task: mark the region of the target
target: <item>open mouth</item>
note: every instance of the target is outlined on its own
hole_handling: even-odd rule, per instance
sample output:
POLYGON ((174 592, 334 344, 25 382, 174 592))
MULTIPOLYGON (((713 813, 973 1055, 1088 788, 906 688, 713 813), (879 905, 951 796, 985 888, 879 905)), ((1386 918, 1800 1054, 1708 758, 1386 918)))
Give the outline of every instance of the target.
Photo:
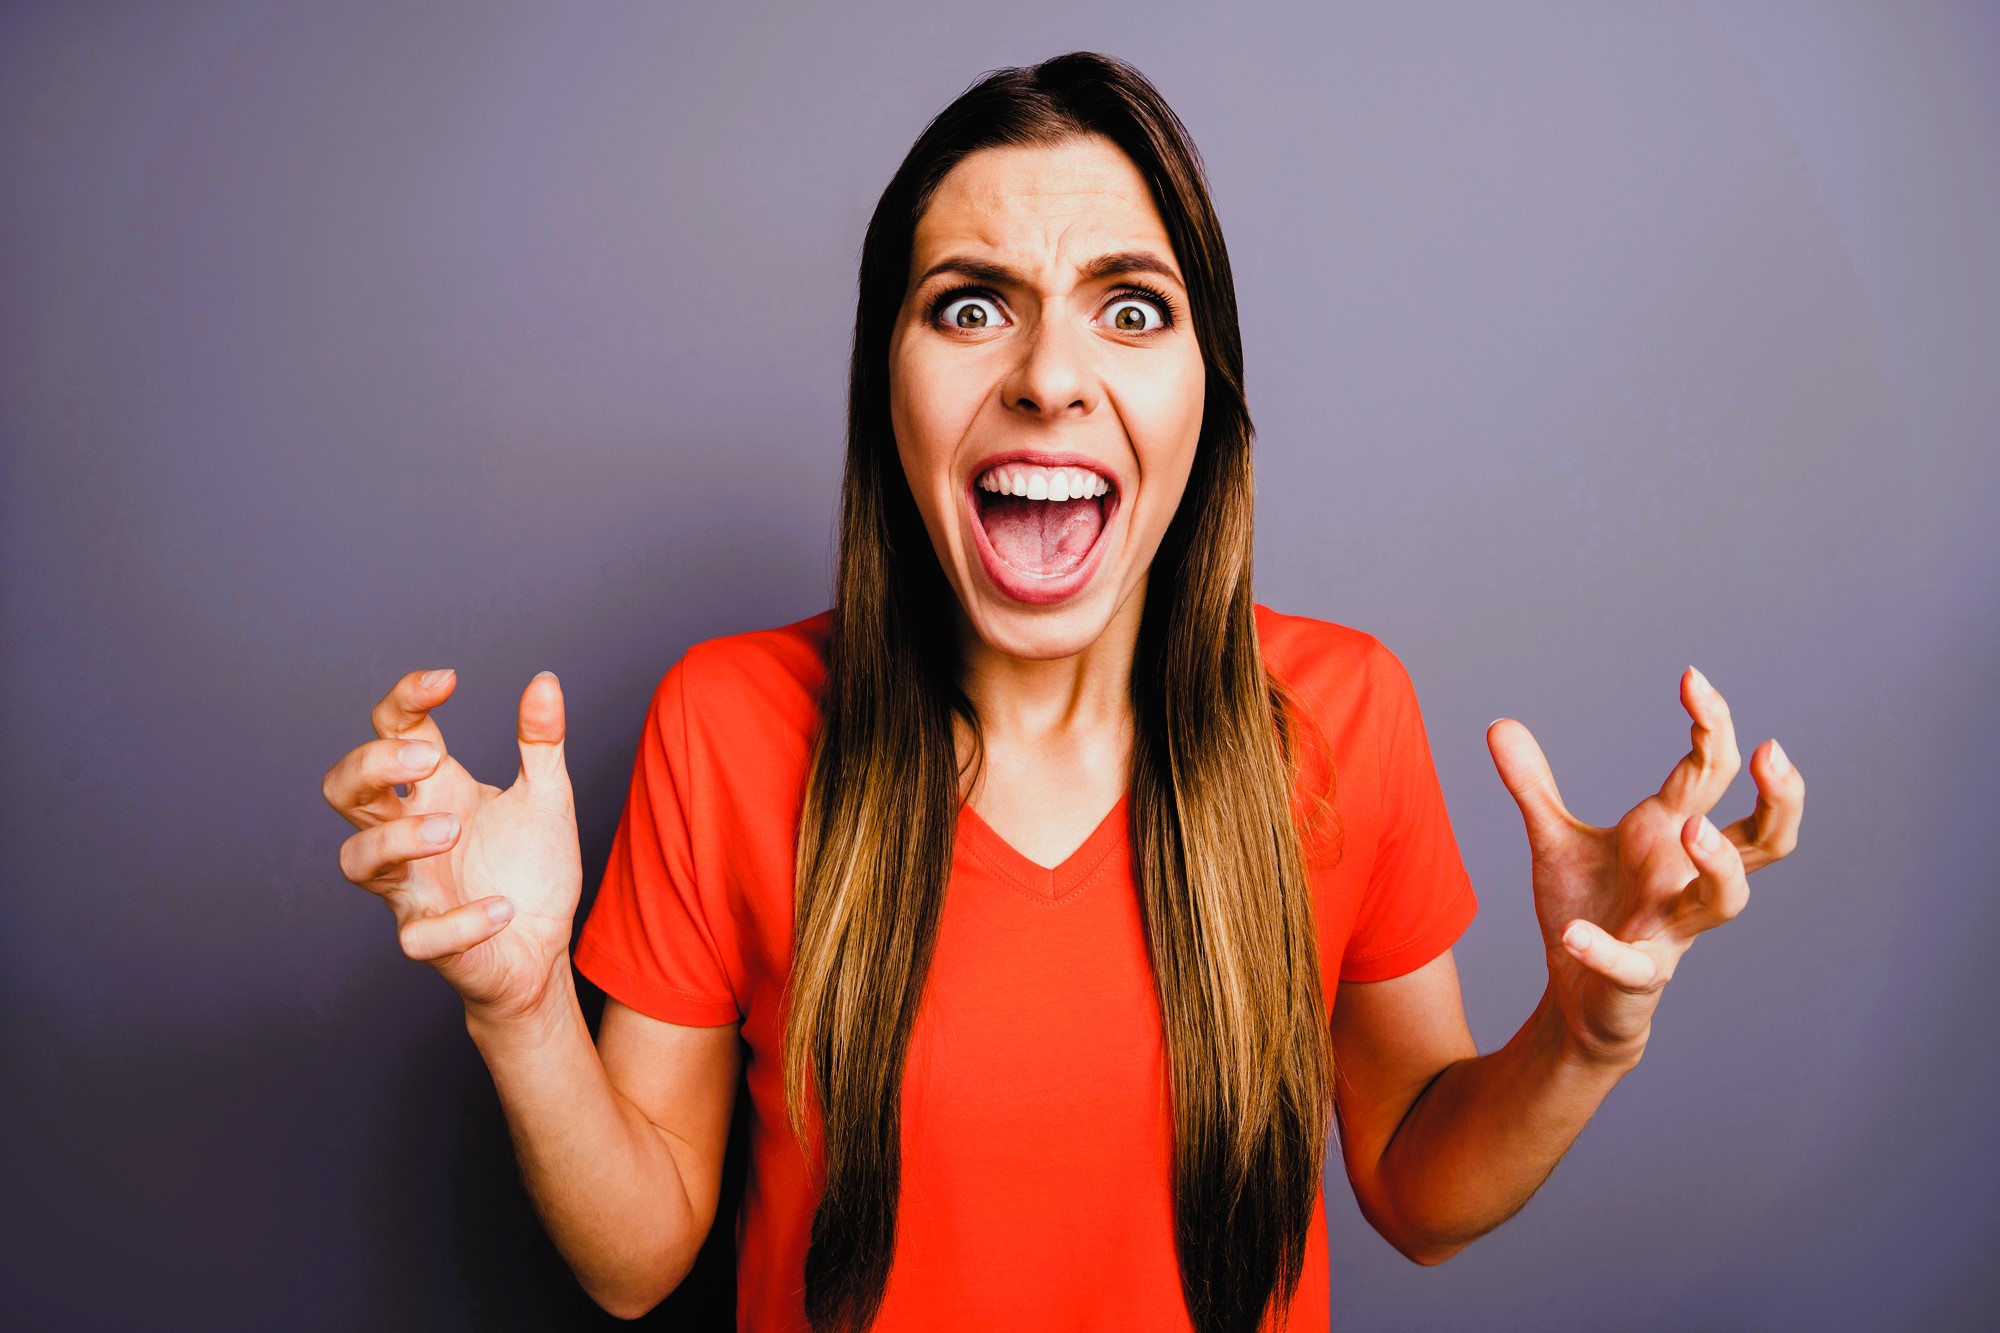
POLYGON ((1087 583, 1102 551, 1101 538, 1119 504, 1117 486, 1108 473, 1067 460, 1060 464, 1014 459, 988 466, 973 479, 970 498, 978 532, 977 544, 990 577, 1009 595, 1023 601, 1044 602, 1070 597, 1087 583))

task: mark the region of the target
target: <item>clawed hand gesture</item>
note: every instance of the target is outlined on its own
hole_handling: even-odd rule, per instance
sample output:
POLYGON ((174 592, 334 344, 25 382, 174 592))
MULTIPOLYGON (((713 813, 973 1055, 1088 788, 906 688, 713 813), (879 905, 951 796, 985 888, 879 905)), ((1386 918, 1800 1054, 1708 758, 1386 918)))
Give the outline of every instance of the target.
POLYGON ((506 790, 477 780, 449 753, 431 712, 448 698, 457 683, 453 671, 408 672, 374 708, 370 718, 377 737, 346 754, 325 776, 322 791, 328 803, 359 830, 340 847, 340 863, 346 879, 383 897, 396 919, 398 938, 407 957, 432 963, 473 1010, 501 1018, 529 1012, 543 999, 558 967, 566 970, 573 919, 580 897, 582 874, 572 789, 564 758, 565 712, 561 686, 552 673, 542 673, 526 685, 516 714, 521 767, 506 790))
POLYGON ((1699 671, 1690 666, 1681 678, 1681 700, 1692 718, 1692 749, 1672 769, 1658 793, 1645 798, 1609 829, 1588 825, 1566 810, 1544 753, 1523 723, 1503 717, 1488 727, 1487 739, 1496 767, 1523 814, 1531 852, 1533 892, 1550 972, 1550 992, 1578 1052, 1591 1059, 1635 1060, 1644 1047, 1661 992, 1697 935, 1734 918, 1749 901, 1748 875, 1788 854, 1795 846, 1802 815, 1805 782, 1774 739, 1759 747, 1750 760, 1758 795, 1753 813, 1719 830, 1706 818, 1742 765, 1728 704, 1699 671))

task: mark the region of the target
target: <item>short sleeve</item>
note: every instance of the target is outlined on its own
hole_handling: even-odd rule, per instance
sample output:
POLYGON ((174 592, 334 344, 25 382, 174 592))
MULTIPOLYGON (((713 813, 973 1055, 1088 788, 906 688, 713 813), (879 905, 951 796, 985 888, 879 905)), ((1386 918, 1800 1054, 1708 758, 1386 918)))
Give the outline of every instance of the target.
POLYGON ((1381 981, 1411 972, 1440 955, 1457 940, 1476 915, 1477 902, 1450 823, 1412 681, 1402 663, 1384 647, 1372 667, 1383 722, 1380 747, 1381 828, 1375 861, 1341 962, 1340 981, 1381 981))
POLYGON ((726 903, 711 898, 698 873, 697 843, 704 834, 690 813, 696 806, 686 712, 687 658, 667 672, 651 701, 634 765, 628 798, 616 832, 602 885, 579 937, 574 956, 575 967, 608 995, 651 1017, 685 1026, 718 1026, 742 1021, 742 1011, 732 986, 728 964, 735 938, 726 903))

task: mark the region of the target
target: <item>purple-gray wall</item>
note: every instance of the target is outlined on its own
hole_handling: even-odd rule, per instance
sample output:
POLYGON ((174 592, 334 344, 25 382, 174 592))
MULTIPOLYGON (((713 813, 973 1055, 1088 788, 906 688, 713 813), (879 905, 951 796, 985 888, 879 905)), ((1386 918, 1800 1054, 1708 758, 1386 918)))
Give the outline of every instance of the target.
MULTIPOLYGON (((825 7, 243 3, 13 4, 0 10, 0 402, 5 834, 0 890, 0 1173, 6 1196, 0 1299, 24 1328, 532 1329, 592 1314, 527 1207, 492 1090, 445 983, 399 954, 382 904, 342 880, 319 782, 400 671, 449 664, 462 681, 440 724, 476 775, 511 780, 513 702, 536 669, 564 676, 589 888, 601 871, 650 688, 690 641, 806 616, 826 604, 855 263, 867 210, 926 118, 984 70, 1082 47, 1121 53, 1153 76, 1205 150, 1236 265, 1259 447, 1261 599, 1374 632, 1411 667, 1482 911, 1457 949, 1474 1035, 1492 1050, 1527 1016, 1543 982, 1520 820, 1483 747, 1487 720, 1506 713, 1535 730, 1576 813, 1607 824, 1656 786, 1688 742, 1674 683, 1691 661, 1728 695, 1748 747, 1778 735, 1812 788, 1798 853, 1755 878, 1749 911, 1696 944, 1666 996, 1648 1053, 1524 1212, 1441 1269, 1413 1268, 1364 1226, 1337 1168, 1329 1189, 1337 1329, 1963 1328, 1997 1306, 1995 970, 2000 651, 2000 11, 1989 5, 1122 6, 886 4, 825 7)), ((727 1254, 710 1254, 695 1285, 728 1291, 727 1254)), ((1747 774, 1717 814, 1749 812, 1747 774)))

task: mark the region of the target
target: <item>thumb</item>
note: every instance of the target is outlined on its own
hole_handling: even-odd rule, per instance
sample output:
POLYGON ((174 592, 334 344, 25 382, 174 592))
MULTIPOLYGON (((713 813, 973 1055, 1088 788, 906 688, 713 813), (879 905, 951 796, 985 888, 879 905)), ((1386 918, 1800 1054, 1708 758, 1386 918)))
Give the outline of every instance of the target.
POLYGON ((553 672, 543 671, 533 678, 524 690, 518 710, 517 731, 521 762, 517 783, 525 782, 531 787, 547 783, 564 792, 570 788, 564 753, 566 721, 563 695, 559 681, 553 672))
POLYGON ((467 951, 500 931, 515 912, 513 902, 504 896, 495 896, 467 904, 441 914, 416 917, 398 929, 399 940, 407 957, 417 961, 435 961, 467 951))
POLYGON ((1631 992, 1643 993, 1658 989, 1665 982, 1659 962, 1651 952, 1623 941, 1584 919, 1578 917, 1566 927, 1562 939, 1571 956, 1618 987, 1631 992))
POLYGON ((1552 772, 1544 754, 1526 726, 1513 719, 1501 718, 1488 725, 1487 740, 1497 771, 1523 814, 1531 849, 1539 851, 1572 825, 1573 819, 1563 803, 1552 772))

